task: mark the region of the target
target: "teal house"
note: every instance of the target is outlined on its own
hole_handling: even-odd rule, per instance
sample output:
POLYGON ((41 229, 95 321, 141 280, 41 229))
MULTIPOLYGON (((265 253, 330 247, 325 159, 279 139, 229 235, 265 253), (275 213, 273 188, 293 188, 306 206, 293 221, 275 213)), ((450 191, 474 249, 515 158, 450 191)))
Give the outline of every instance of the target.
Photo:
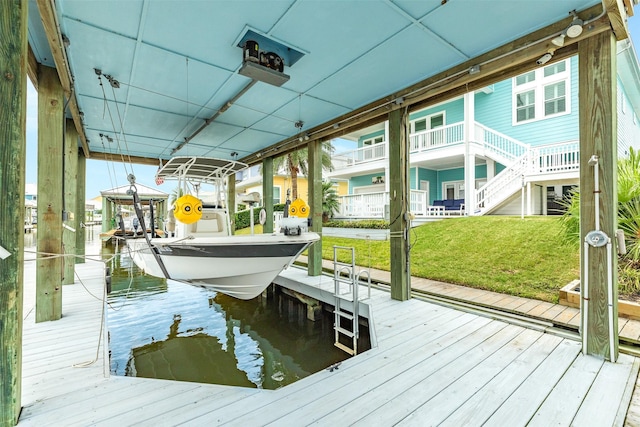
MULTIPOLYGON (((542 64, 539 68, 484 88, 410 114, 410 127, 409 131, 411 210, 418 218, 467 215, 551 215, 563 212, 559 201, 579 182, 579 140, 578 57, 542 64)), ((343 137, 357 142, 357 148, 346 152, 337 152, 333 157, 334 170, 329 174, 329 179, 348 181, 349 194, 341 197, 341 208, 338 216, 346 218, 382 218, 389 203, 388 124, 383 122, 343 137)), ((618 43, 617 116, 618 158, 628 155, 630 146, 636 149, 640 146, 640 69, 634 47, 629 39, 618 43)))

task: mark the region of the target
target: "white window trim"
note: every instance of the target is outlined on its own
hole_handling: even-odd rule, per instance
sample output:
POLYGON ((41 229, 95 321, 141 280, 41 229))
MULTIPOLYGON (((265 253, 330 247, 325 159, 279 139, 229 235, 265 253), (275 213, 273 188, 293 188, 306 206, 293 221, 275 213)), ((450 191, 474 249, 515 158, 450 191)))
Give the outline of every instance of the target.
POLYGON ((437 116, 443 116, 443 123, 442 127, 447 125, 446 116, 446 110, 444 110, 434 113, 433 113, 410 121, 410 134, 418 133, 415 130, 415 123, 419 121, 425 120, 427 127, 424 131, 419 132, 424 132, 432 129, 431 126, 431 118, 437 116))
POLYGON ((283 203, 282 200, 282 186, 278 185, 274 185, 273 188, 273 195, 274 203, 277 204, 283 203), (277 202, 275 201, 276 189, 278 189, 278 195, 279 197, 277 202))
POLYGON ((464 180, 455 180, 453 181, 443 181, 442 184, 442 190, 441 194, 443 200, 446 199, 446 186, 449 185, 453 184, 454 186, 454 199, 460 199, 464 197, 460 197, 460 187, 462 186, 464 192, 464 180))
POLYGON ((379 135, 379 136, 368 138, 362 141, 362 147, 375 145, 381 143, 385 142, 385 138, 384 135, 379 135))
POLYGON ((525 83, 521 85, 516 85, 516 77, 512 78, 512 125, 517 126, 566 115, 571 113, 571 71, 570 66, 571 62, 568 58, 565 62, 565 71, 553 75, 548 77, 544 77, 544 69, 547 67, 541 67, 535 70, 535 79, 531 82, 525 83), (558 113, 545 116, 544 111, 545 102, 544 97, 544 87, 549 85, 558 83, 564 81, 566 90, 565 99, 565 111, 558 113), (518 122, 517 119, 517 95, 521 93, 535 90, 535 118, 518 122))

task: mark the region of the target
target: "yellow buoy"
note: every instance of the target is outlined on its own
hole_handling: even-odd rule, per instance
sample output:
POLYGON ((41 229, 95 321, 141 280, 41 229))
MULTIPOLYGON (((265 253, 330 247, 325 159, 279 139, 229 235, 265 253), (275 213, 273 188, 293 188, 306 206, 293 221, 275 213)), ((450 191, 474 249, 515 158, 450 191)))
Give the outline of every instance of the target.
POLYGON ((202 202, 196 197, 187 194, 182 196, 176 200, 174 208, 174 216, 179 221, 186 224, 191 224, 199 220, 202 215, 202 202))
POLYGON ((307 218, 309 214, 309 206, 301 199, 297 199, 291 203, 289 207, 289 215, 294 216, 300 218, 307 218))

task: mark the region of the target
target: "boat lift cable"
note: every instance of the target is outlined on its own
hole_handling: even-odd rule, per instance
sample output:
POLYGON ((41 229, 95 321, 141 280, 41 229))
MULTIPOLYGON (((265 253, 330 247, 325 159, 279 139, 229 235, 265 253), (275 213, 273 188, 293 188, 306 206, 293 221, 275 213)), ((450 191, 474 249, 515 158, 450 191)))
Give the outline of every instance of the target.
MULTIPOLYGON (((128 191, 133 198, 133 204, 136 215, 142 228, 142 232, 152 254, 156 260, 166 279, 171 279, 171 278, 158 252, 158 249, 151 243, 149 235, 146 230, 146 225, 144 221, 144 217, 141 206, 139 196, 135 184, 135 176, 131 173, 128 178, 131 185, 128 191)), ((152 222, 151 227, 154 226, 152 222)))

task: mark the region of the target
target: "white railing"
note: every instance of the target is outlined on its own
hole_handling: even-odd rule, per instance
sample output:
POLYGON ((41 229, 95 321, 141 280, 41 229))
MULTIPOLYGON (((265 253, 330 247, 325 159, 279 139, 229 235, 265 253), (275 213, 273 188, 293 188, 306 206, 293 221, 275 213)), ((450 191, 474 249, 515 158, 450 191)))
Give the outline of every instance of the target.
POLYGON ((492 179, 477 191, 475 212, 484 212, 514 194, 523 184, 523 180, 540 174, 564 172, 574 172, 579 170, 579 141, 571 141, 532 148, 499 174, 492 179))
POLYGON ((337 170, 358 164, 386 158, 387 156, 387 143, 383 142, 369 146, 362 147, 357 149, 344 152, 332 156, 332 163, 335 171, 337 170))
POLYGON ((341 196, 339 215, 345 217, 384 217, 384 205, 389 203, 389 199, 388 192, 377 192, 373 193, 366 193, 341 196))
POLYGON ((416 215, 421 216, 427 215, 427 211, 429 203, 427 199, 427 192, 419 190, 410 190, 410 211, 416 215))
POLYGON ((476 202, 474 206, 474 214, 484 212, 500 203, 513 194, 518 189, 522 187, 524 178, 528 173, 530 160, 528 151, 513 163, 476 191, 476 202))
MULTIPOLYGON (((340 197, 340 203, 339 216, 344 217, 360 217, 364 218, 375 217, 383 218, 385 205, 389 204, 389 192, 375 192, 373 193, 368 193, 348 195, 340 197)), ((426 191, 414 190, 410 190, 410 211, 417 215, 422 216, 427 214, 428 201, 426 191)))
POLYGON ((514 161, 526 153, 529 149, 529 145, 521 142, 475 122, 475 140, 483 145, 486 150, 490 150, 505 158, 514 161))
POLYGON ((464 142, 464 123, 462 122, 416 133, 411 134, 409 138, 409 149, 411 153, 419 152, 432 149, 460 143, 464 142))
MULTIPOLYGON (((409 137, 409 147, 410 153, 417 153, 433 149, 464 143, 464 121, 445 126, 412 134, 409 137)), ((529 149, 528 145, 489 128, 476 122, 474 126, 475 134, 473 142, 481 144, 486 150, 494 153, 505 161, 514 161, 525 153, 529 149)), ((334 170, 339 170, 370 161, 386 159, 388 154, 388 144, 384 142, 370 146, 363 147, 333 155, 332 160, 334 170)))
POLYGON ((539 174, 560 172, 573 171, 579 170, 580 155, 579 145, 579 141, 571 141, 532 148, 531 159, 531 174, 539 174))

